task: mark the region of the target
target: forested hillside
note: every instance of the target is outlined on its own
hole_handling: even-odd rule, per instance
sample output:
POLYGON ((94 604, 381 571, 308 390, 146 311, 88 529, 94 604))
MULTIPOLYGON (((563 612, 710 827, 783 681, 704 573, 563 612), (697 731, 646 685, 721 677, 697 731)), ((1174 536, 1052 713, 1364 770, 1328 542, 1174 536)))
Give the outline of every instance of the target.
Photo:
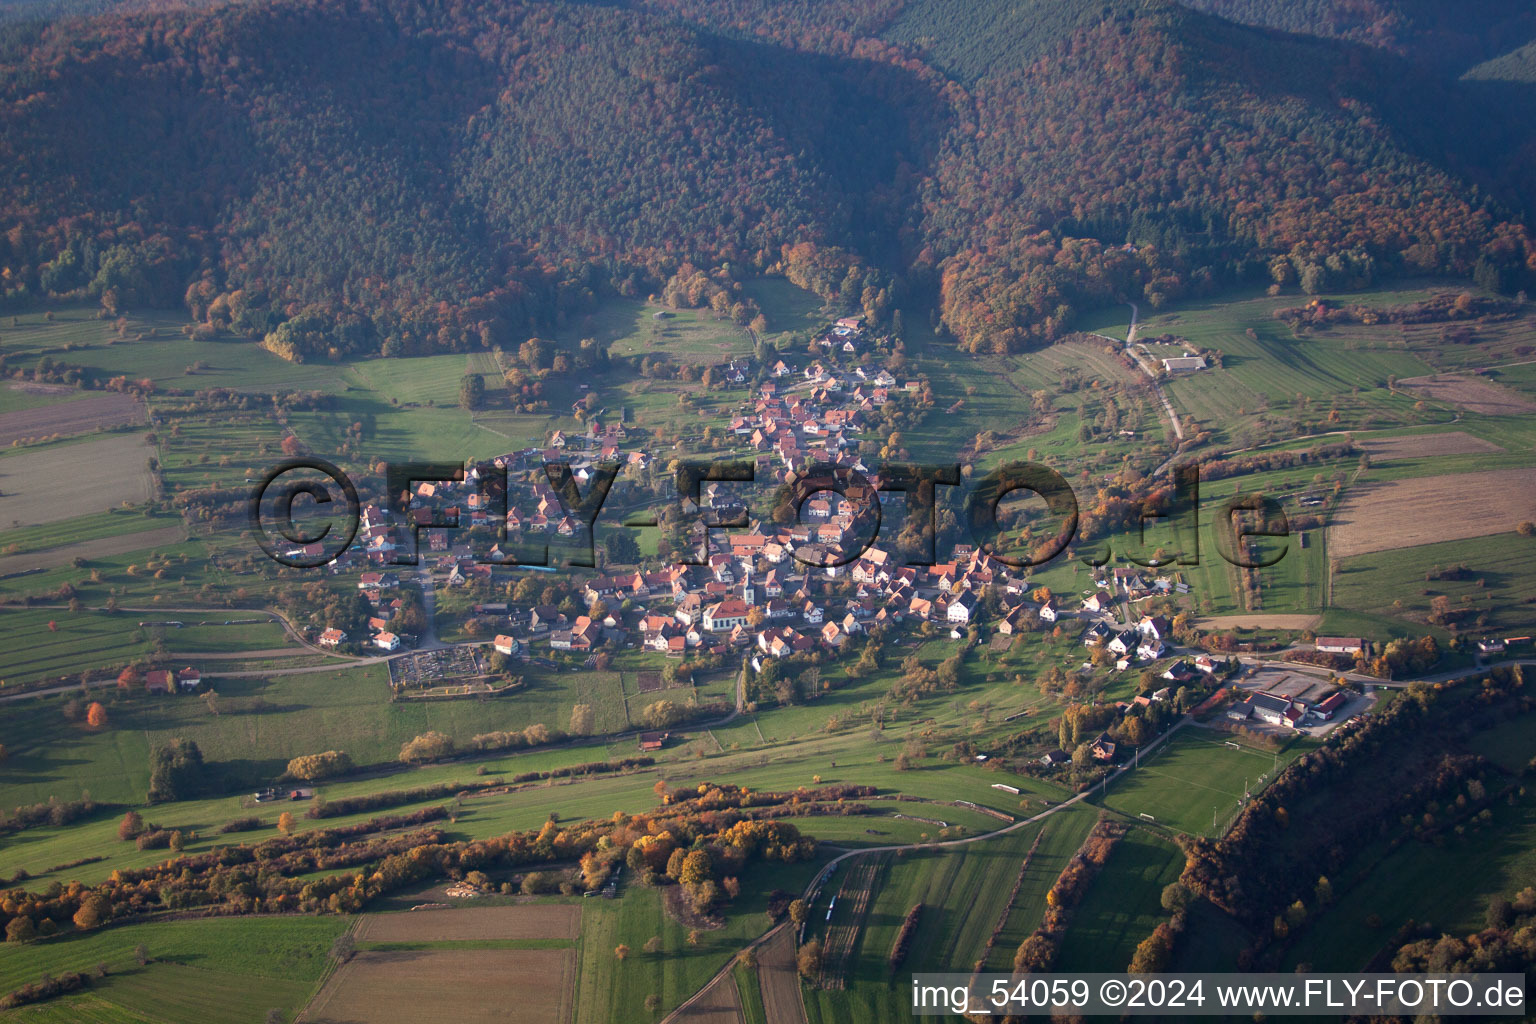
POLYGON ((0 41, 0 216, 4 301, 89 294, 107 309, 185 303, 198 318, 307 359, 512 344, 615 291, 657 291, 685 261, 737 277, 783 270, 882 316, 895 305, 935 305, 963 348, 1012 350, 1060 335, 1083 308, 1112 301, 1162 302, 1255 279, 1311 289, 1358 286, 1392 274, 1451 273, 1513 291, 1531 278, 1529 105, 1490 105, 1488 89, 1370 46, 1255 30, 1158 1, 1086 0, 953 6, 932 1, 636 0, 628 4, 280 0, 12 25, 0 41))
POLYGON ((1188 6, 1245 24, 1276 28, 1291 32, 1341 38, 1384 48, 1427 62, 1462 69, 1536 36, 1536 10, 1527 4, 1505 0, 1463 0, 1454 4, 1436 0, 1183 0, 1188 6))

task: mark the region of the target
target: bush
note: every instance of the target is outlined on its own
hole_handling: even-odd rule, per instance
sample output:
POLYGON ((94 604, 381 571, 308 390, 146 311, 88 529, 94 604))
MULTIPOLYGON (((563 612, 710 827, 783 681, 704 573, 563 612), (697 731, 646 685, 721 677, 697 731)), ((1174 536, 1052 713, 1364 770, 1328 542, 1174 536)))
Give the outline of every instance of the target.
POLYGON ((450 737, 434 730, 420 735, 402 745, 399 757, 400 762, 411 764, 419 764, 442 759, 452 755, 455 750, 455 744, 450 737))
POLYGON ((164 829, 155 829, 155 830, 143 833, 137 837, 136 842, 138 850, 159 849, 169 848, 171 839, 171 831, 164 829))
POLYGON ((293 758, 288 764, 286 774, 292 778, 305 781, 315 781, 349 773, 354 770, 354 765, 349 755, 343 751, 332 750, 317 754, 304 755, 293 758))
POLYGON ((235 819, 221 826, 219 830, 220 834, 227 834, 259 830, 264 825, 261 818, 253 816, 235 819))
POLYGON ((88 977, 78 972, 67 972, 56 977, 44 976, 40 982, 27 984, 0 999, 0 1009, 10 1010, 31 1003, 40 1002, 87 987, 89 983, 88 977))

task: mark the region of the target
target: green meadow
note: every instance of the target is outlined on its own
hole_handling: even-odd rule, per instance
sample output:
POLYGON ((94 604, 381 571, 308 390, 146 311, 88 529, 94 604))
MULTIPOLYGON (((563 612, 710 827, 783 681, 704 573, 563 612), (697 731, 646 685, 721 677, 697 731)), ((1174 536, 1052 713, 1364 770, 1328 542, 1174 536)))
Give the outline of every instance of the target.
POLYGON ((342 917, 287 917, 166 921, 120 925, 88 933, 71 932, 29 945, 7 943, 0 947, 0 989, 10 991, 47 974, 75 971, 93 975, 87 990, 7 1013, 7 1017, 30 1022, 103 1022, 151 1021, 160 1024, 245 1024, 275 1009, 291 1016, 316 992, 330 962, 329 947, 350 922, 342 917), (143 945, 149 961, 141 967, 134 950, 143 945), (95 977, 100 965, 107 967, 107 977, 95 977))
POLYGON ((1142 763, 1112 784, 1103 798, 1104 806, 1132 818, 1143 820, 1190 835, 1211 835, 1214 822, 1220 828, 1234 815, 1245 792, 1256 793, 1277 776, 1279 770, 1311 746, 1307 741, 1296 741, 1278 754, 1239 744, 1237 749, 1226 745, 1225 734, 1194 726, 1183 730, 1142 763))

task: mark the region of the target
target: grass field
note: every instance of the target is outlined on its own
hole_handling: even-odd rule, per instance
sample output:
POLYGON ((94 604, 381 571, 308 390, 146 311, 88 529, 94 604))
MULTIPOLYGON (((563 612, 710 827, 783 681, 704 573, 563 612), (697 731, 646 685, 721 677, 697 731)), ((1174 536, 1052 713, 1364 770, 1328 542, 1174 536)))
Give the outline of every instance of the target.
MULTIPOLYGON (((464 742, 477 733, 542 724, 565 727, 574 703, 593 703, 600 711, 598 725, 604 731, 624 728, 616 675, 599 673, 532 674, 524 691, 490 701, 389 702, 383 666, 298 675, 211 680, 220 697, 217 715, 196 697, 141 695, 117 701, 115 687, 97 697, 106 700, 110 725, 97 732, 63 720, 61 697, 12 705, 0 722, 0 739, 11 753, 4 784, 0 784, 0 806, 34 802, 52 795, 70 799, 87 787, 98 800, 140 803, 147 787, 147 748, 178 736, 197 741, 208 760, 218 762, 225 786, 250 786, 280 774, 289 758, 313 751, 316 743, 348 751, 358 764, 393 763, 404 741, 434 728, 464 742)), ((112 649, 111 619, 103 632, 71 637, 83 662, 92 658, 89 643, 112 649)), ((271 643, 273 627, 261 627, 261 642, 271 643)), ((186 630, 175 630, 166 642, 175 645, 186 630)), ((5 615, 38 616, 37 612, 9 612, 5 615)))
POLYGON ((246 1024, 277 1008, 290 1016, 312 996, 329 961, 327 949, 349 922, 342 917, 286 917, 231 920, 212 919, 121 925, 90 933, 72 933, 30 945, 5 944, 0 950, 0 990, 8 992, 47 973, 78 971, 94 974, 98 964, 105 963, 110 971, 105 979, 93 979, 87 991, 7 1014, 8 1019, 42 1022, 114 1022, 143 1021, 159 1024, 246 1024), (150 962, 141 968, 133 952, 140 943, 147 948, 150 962))
POLYGON ((28 527, 0 530, 0 555, 22 554, 63 546, 75 548, 90 541, 160 529, 182 522, 179 516, 149 513, 140 509, 127 510, 115 509, 108 511, 78 516, 28 527))
POLYGON ((687 944, 688 929, 665 913, 659 891, 625 881, 618 900, 594 899, 583 901, 578 975, 577 1020, 580 1024, 603 1024, 654 1019, 643 1007, 646 995, 659 995, 664 1013, 693 994, 736 953, 769 927, 765 911, 772 891, 799 892, 818 868, 814 862, 790 865, 754 863, 741 875, 742 892, 727 908, 724 928, 701 931, 697 947, 687 944), (653 955, 642 950, 651 937, 661 938, 661 950, 653 955), (620 943, 631 947, 628 957, 620 962, 613 952, 620 943))
MULTIPOLYGON (((1044 833, 988 967, 1010 963, 1018 943, 1037 925, 1045 910, 1045 893, 1092 826, 1095 816, 1088 808, 1072 808, 1052 815, 1042 823, 1001 837, 956 848, 883 855, 884 865, 850 961, 849 987, 842 990, 806 989, 806 1007, 812 1024, 849 1020, 895 1020, 906 1012, 910 995, 899 982, 913 971, 968 970, 982 952, 1004 909, 1003 903, 1018 876, 1022 860, 1040 831, 1044 833), (907 962, 893 978, 886 961, 906 912, 919 901, 925 905, 907 962)), ((810 916, 813 935, 823 927, 827 901, 851 866, 844 864, 822 889, 810 916)))
MULTIPOLYGON (((1493 821, 1428 843, 1410 840, 1388 854, 1378 845, 1362 850, 1348 866, 1348 875, 1334 875, 1337 903, 1312 920, 1304 932, 1296 936, 1287 954, 1287 966, 1308 962, 1317 970, 1360 970, 1378 950, 1390 943, 1396 930, 1410 919, 1456 935, 1483 928, 1486 903, 1495 896, 1510 898, 1527 886, 1536 885, 1536 794, 1527 793, 1512 805, 1497 800, 1491 808, 1493 821)), ((1529 717, 1518 720, 1527 732, 1532 728, 1529 717)))
MULTIPOLYGON (((1166 388, 1176 407, 1213 432, 1215 441, 1237 449, 1289 434, 1308 433, 1318 424, 1324 429, 1377 427, 1448 419, 1440 409, 1415 410, 1412 398, 1388 390, 1389 377, 1412 377, 1433 371, 1427 344, 1414 344, 1395 326, 1341 326, 1299 338, 1272 314, 1276 309, 1306 304, 1309 296, 1240 293, 1181 305, 1162 312, 1142 309, 1137 333, 1141 340, 1169 334, 1223 354, 1223 367, 1176 378, 1166 388)), ((1389 305, 1420 301, 1448 288, 1461 292, 1466 285, 1426 282, 1382 290, 1324 297, 1330 303, 1389 305)), ((1083 327, 1123 337, 1127 310, 1116 308, 1086 317, 1083 327)))
POLYGON ((757 972, 739 965, 733 969, 732 978, 737 989, 745 1024, 768 1024, 763 999, 762 989, 757 972))
POLYGON ((1163 888, 1178 879, 1184 865, 1184 854, 1175 844, 1149 830, 1134 828, 1119 841, 1074 913, 1055 966, 1062 971, 1119 971, 1129 964, 1138 943, 1149 935, 1164 915, 1160 899, 1163 888))
POLYGON ((1245 791, 1256 792, 1282 767, 1301 752, 1299 742, 1278 755, 1246 746, 1234 749, 1225 744, 1226 734, 1196 727, 1183 730, 1140 766, 1113 783, 1104 800, 1105 806, 1134 818, 1149 814, 1156 824, 1192 835, 1211 834, 1213 818, 1219 828, 1233 816, 1245 791))
POLYGON ((213 340, 195 341, 180 334, 188 319, 183 312, 137 312, 129 315, 126 335, 120 338, 112 322, 96 319, 96 306, 72 306, 54 310, 50 321, 42 311, 18 315, 19 326, 4 330, 7 354, 30 363, 43 354, 60 362, 87 367, 105 376, 125 375, 136 380, 148 378, 160 387, 190 390, 221 387, 252 391, 299 390, 337 391, 345 386, 333 366, 289 363, 244 340, 227 336, 213 340), (201 362, 207 367, 186 372, 201 362))
POLYGON ((1373 614, 1399 616, 1421 621, 1430 613, 1433 598, 1443 595, 1450 599, 1452 609, 1468 611, 1460 628, 1526 632, 1536 614, 1529 600, 1536 595, 1536 539, 1507 535, 1456 540, 1372 553, 1345 559, 1334 579, 1334 603, 1373 614), (1465 579, 1427 580, 1426 575, 1435 565, 1447 568, 1464 564, 1469 572, 1465 579))
MULTIPOLYGON (((625 326, 625 333, 613 341, 609 351, 615 357, 648 355, 667 356, 678 362, 719 363, 736 356, 749 356, 753 350, 747 332, 728 321, 718 319, 708 310, 672 309, 644 302, 631 311, 627 307, 624 311, 634 318, 625 326)), ((621 315, 621 310, 614 310, 615 317, 621 315)))
MULTIPOLYGON (((159 648, 171 653, 230 652, 279 648, 287 644, 282 628, 271 621, 237 626, 189 626, 185 628, 139 627, 139 621, 157 621, 161 618, 147 613, 82 611, 72 612, 62 609, 4 607, 0 609, 0 630, 6 635, 4 675, 0 687, 41 681, 86 670, 100 669, 151 656, 159 648)), ((26 718, 26 711, 16 710, 16 717, 26 718)))

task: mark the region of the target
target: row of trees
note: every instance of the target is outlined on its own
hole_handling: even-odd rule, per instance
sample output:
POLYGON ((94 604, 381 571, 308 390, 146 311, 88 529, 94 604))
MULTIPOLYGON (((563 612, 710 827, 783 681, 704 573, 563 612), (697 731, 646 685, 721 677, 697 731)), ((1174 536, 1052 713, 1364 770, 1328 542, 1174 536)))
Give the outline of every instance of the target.
POLYGON ((736 894, 732 883, 753 861, 795 862, 813 856, 815 844, 777 816, 802 808, 838 806, 848 796, 867 792, 850 786, 782 793, 751 792, 733 787, 703 785, 664 793, 662 806, 647 814, 560 825, 551 819, 538 829, 475 841, 445 842, 442 831, 421 826, 448 816, 447 806, 296 834, 291 813, 280 825, 280 834, 255 845, 222 846, 136 869, 119 868, 101 885, 55 884, 42 893, 13 888, 0 892, 0 925, 12 941, 25 942, 70 926, 83 927, 152 911, 200 908, 213 913, 355 913, 382 894, 437 876, 578 861, 584 885, 595 889, 638 843, 648 864, 658 856, 663 873, 672 867, 673 851, 682 851, 670 879, 687 888, 696 905, 710 907, 736 894))

